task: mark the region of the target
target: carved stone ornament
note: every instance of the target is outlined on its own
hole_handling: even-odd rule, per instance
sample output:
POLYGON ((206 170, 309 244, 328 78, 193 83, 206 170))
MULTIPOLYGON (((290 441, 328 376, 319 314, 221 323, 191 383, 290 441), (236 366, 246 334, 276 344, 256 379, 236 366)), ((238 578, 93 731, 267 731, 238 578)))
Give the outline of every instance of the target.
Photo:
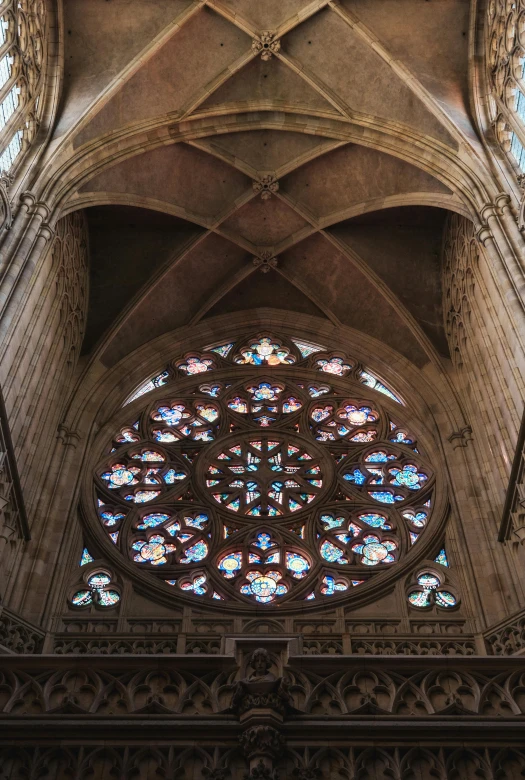
POLYGON ((277 770, 275 770, 266 765, 261 759, 256 765, 251 768, 250 772, 244 775, 244 780, 278 780, 279 776, 277 770))
POLYGON ((264 725, 256 725, 243 732, 239 739, 246 758, 250 760, 262 756, 268 759, 274 759, 278 757, 282 754, 285 742, 283 737, 277 730, 270 726, 264 725))
POLYGON ((472 430, 471 426, 466 426, 457 431, 453 432, 448 438, 454 449, 461 447, 467 447, 469 442, 472 441, 472 430))
POLYGON ((278 259, 274 256, 272 252, 268 251, 263 251, 259 257, 253 257, 253 265, 257 268, 263 273, 268 273, 272 268, 276 268, 278 264, 278 259))
POLYGON ((202 772, 203 776, 208 780, 224 780, 228 777, 230 773, 228 769, 223 767, 214 767, 216 768, 203 767, 202 772))
POLYGON ((256 54, 261 54, 261 59, 267 61, 271 59, 273 54, 277 54, 280 50, 281 46, 280 40, 275 38, 275 33, 268 31, 263 31, 260 35, 259 39, 255 38, 252 42, 252 51, 256 54))
POLYGON ((259 180, 254 180, 252 183, 253 191, 256 193, 261 193, 261 200, 268 200, 271 196, 271 194, 277 192, 279 189, 279 183, 274 174, 267 174, 259 180))
POLYGON ((3 173, 0 177, 0 231, 9 230, 13 221, 13 216, 9 196, 9 189, 12 183, 13 179, 8 173, 3 173))
POLYGON ((518 182, 522 191, 521 201, 520 202, 518 214, 516 219, 518 228, 521 233, 525 233, 525 175, 521 174, 518 178, 518 182))
POLYGON ((250 665, 254 671, 250 676, 238 682, 234 691, 232 699, 232 710, 239 715, 254 709, 270 709, 282 715, 290 708, 291 697, 286 680, 282 677, 277 678, 270 672, 271 660, 267 651, 263 648, 258 648, 253 653, 250 660, 250 665))
POLYGON ((296 767, 292 773, 292 777, 296 780, 319 780, 322 776, 321 770, 316 767, 296 767))

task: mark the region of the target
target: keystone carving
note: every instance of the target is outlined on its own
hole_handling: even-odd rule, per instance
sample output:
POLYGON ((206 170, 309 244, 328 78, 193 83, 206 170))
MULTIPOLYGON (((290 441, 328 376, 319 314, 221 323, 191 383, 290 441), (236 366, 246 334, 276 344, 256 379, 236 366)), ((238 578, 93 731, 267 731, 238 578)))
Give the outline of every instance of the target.
POLYGON ((278 264, 278 259, 274 256, 272 252, 268 251, 262 251, 259 257, 253 257, 253 265, 257 268, 263 273, 268 273, 272 268, 276 268, 278 264))
MULTIPOLYGON (((284 738, 275 728, 265 725, 257 725, 246 730, 240 737, 241 746, 247 759, 251 760, 258 757, 263 757, 266 759, 275 759, 281 755, 284 749, 284 738)), ((261 758, 259 764, 263 763, 261 758)))
POLYGON ((252 183, 253 191, 256 193, 261 193, 261 199, 264 200, 271 198, 271 194, 277 192, 279 189, 279 183, 274 174, 267 174, 259 180, 254 180, 252 183))
POLYGON ((280 50, 281 46, 280 40, 275 38, 275 33, 268 31, 262 31, 259 39, 255 38, 252 42, 252 51, 256 54, 261 54, 261 59, 267 61, 271 59, 273 54, 277 54, 280 50))

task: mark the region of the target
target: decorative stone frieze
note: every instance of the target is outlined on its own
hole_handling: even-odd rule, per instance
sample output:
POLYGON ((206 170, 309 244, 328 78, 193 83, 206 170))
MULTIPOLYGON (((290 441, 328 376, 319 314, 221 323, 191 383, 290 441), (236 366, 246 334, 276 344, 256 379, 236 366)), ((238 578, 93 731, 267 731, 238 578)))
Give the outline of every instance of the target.
POLYGON ((5 608, 0 608, 0 648, 3 648, 3 652, 8 652, 18 654, 34 654, 42 652, 43 642, 44 644, 45 633, 21 618, 11 611, 5 608))
MULTIPOLYGON (((429 780, 466 780, 472 778, 487 780, 518 780, 525 769, 525 753, 518 746, 508 747, 484 746, 440 747, 433 746, 399 747, 393 742, 372 747, 356 746, 349 747, 329 746, 311 749, 304 745, 297 747, 283 762, 283 769, 279 776, 296 780, 319 780, 332 777, 354 778, 358 780, 378 780, 382 778, 429 780), (336 773, 329 774, 332 767, 336 767, 336 773)), ((108 745, 106 739, 104 745, 62 744, 56 747, 12 746, 0 748, 0 765, 8 778, 42 777, 49 778, 78 778, 103 777, 136 778, 142 780, 178 780, 203 777, 214 780, 218 778, 275 780, 278 771, 265 768, 247 773, 241 763, 233 764, 231 754, 223 750, 224 759, 231 762, 227 770, 211 770, 207 763, 214 761, 214 750, 203 746, 187 747, 160 745, 148 745, 135 741, 130 746, 108 745)))

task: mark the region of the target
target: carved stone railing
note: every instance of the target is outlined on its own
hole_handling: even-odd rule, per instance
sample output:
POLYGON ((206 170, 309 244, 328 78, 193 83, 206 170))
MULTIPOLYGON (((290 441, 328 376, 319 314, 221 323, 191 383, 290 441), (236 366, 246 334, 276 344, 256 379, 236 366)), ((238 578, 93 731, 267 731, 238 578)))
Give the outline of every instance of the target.
MULTIPOLYGON (((468 656, 485 653, 484 645, 479 643, 472 635, 446 636, 428 636, 408 635, 391 637, 371 636, 351 636, 347 634, 332 634, 311 636, 297 635, 299 651, 306 655, 397 655, 420 656, 434 655, 453 656, 468 656)), ((221 654, 224 650, 225 636, 184 633, 145 635, 125 633, 114 634, 72 633, 60 633, 53 636, 53 652, 62 655, 76 654, 80 655, 169 654, 221 654)))
POLYGON ((274 780, 278 777, 299 780, 376 780, 390 778, 397 780, 517 780, 525 775, 525 752, 522 748, 525 725, 525 667, 521 658, 325 655, 304 655, 300 637, 268 636, 259 650, 260 637, 224 636, 220 653, 106 656, 66 655, 4 656, 0 668, 0 767, 4 777, 85 780, 93 777, 150 780, 274 780), (263 653, 262 669, 253 661, 263 653))
POLYGON ((45 632, 19 617, 19 616, 4 607, 0 606, 0 654, 37 654, 42 652, 45 636, 45 632))
MULTIPOLYGON (((525 729, 525 667, 521 658, 472 657, 468 658, 413 657, 301 656, 283 656, 283 673, 289 679, 293 713, 286 721, 288 732, 297 735, 319 723, 319 719, 329 718, 333 726, 340 720, 353 715, 369 723, 383 716, 423 720, 429 729, 436 723, 454 739, 454 725, 459 715, 475 728, 483 728, 478 719, 504 723, 508 729, 515 720, 525 729)), ((235 726, 235 718, 228 714, 239 666, 236 661, 240 640, 254 646, 258 640, 229 638, 234 648, 228 654, 205 655, 97 657, 73 656, 3 656, 1 666, 0 717, 53 715, 52 722, 60 720, 62 729, 69 714, 99 716, 103 719, 136 716, 139 721, 146 714, 171 716, 182 722, 189 718, 188 730, 201 728, 195 716, 203 716, 202 728, 206 728, 206 718, 216 714, 227 732, 235 726)), ((293 650, 294 639, 280 638, 272 643, 293 650)), ((115 723, 111 728, 126 728, 115 723)), ((51 720, 45 728, 53 728, 51 720)))
POLYGON ((523 610, 516 614, 494 626, 483 634, 488 653, 491 655, 508 656, 525 654, 525 611, 523 610))

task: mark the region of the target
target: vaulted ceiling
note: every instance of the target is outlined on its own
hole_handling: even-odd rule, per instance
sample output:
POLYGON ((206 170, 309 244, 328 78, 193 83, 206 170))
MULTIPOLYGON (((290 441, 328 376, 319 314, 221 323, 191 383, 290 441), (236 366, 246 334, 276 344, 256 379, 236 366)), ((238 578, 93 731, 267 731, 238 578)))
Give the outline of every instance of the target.
POLYGON ((312 314, 375 336, 421 367, 433 356, 447 356, 441 305, 440 239, 448 210, 466 211, 453 165, 476 153, 477 142, 468 102, 469 0, 132 0, 68 0, 64 4, 65 69, 62 101, 52 145, 56 172, 70 166, 70 184, 63 201, 68 209, 85 207, 89 222, 91 266, 90 304, 84 353, 98 351, 108 366, 162 333, 220 314, 265 307, 312 314), (276 257, 277 263, 265 274, 260 269, 276 257))

